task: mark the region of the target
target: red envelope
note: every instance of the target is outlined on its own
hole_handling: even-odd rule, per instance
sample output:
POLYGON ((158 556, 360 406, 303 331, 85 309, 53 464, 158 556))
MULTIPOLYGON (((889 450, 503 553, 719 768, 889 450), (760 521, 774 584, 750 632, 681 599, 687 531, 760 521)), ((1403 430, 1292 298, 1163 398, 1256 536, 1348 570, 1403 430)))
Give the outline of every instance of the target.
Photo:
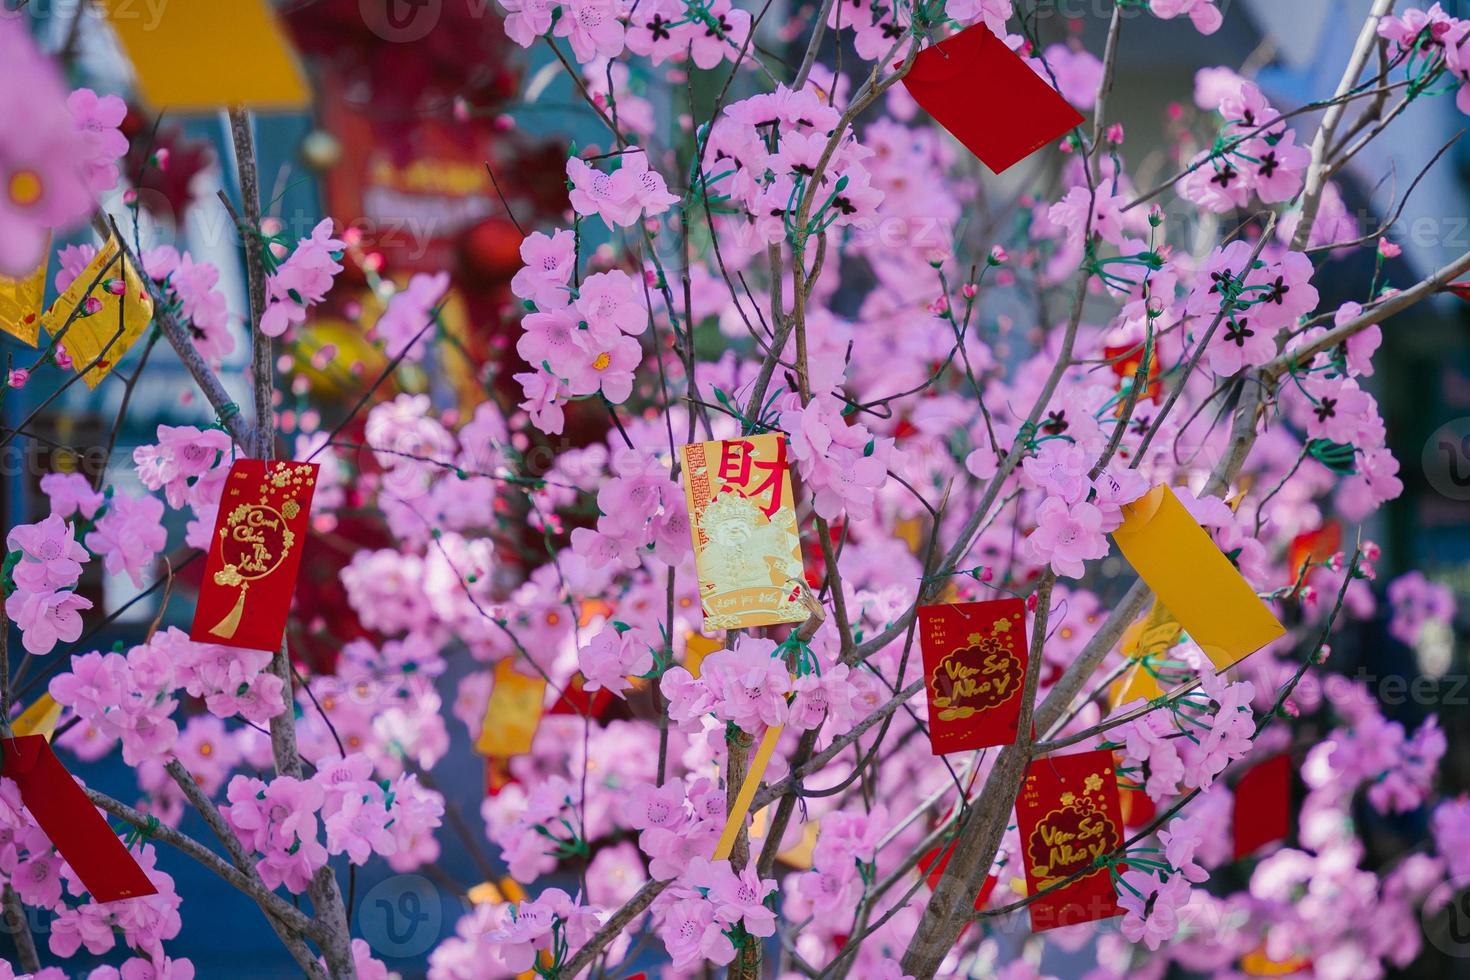
POLYGON ((1082 116, 1019 56, 980 23, 921 51, 902 83, 922 108, 998 175, 1084 121, 1082 116))
POLYGON ((920 609, 920 639, 929 705, 929 731, 933 752, 937 755, 1014 743, 1017 736, 1023 684, 1028 660, 1024 601, 1010 598, 996 601, 926 606, 920 609))
POLYGON ((1028 906, 1033 932, 1118 916, 1122 913, 1108 867, 1091 868, 1096 858, 1115 852, 1123 843, 1123 825, 1112 751, 1102 750, 1076 754, 1047 756, 1031 762, 1015 806, 1029 895, 1034 896, 1081 871, 1080 876, 1032 900, 1028 906))
POLYGON ((554 704, 546 713, 552 715, 575 715, 602 721, 613 701, 613 695, 607 688, 601 688, 594 693, 587 692, 584 687, 584 676, 579 672, 573 675, 554 704))
POLYGON ((1235 787, 1232 828, 1234 858, 1240 859, 1271 843, 1285 839, 1290 831, 1291 765, 1289 754, 1281 753, 1253 766, 1244 773, 1235 787))
POLYGON ((0 774, 15 781, 27 810, 80 879, 94 901, 102 903, 157 894, 155 886, 52 750, 46 737, 40 734, 0 740, 4 756, 0 774))
POLYGON ((280 648, 305 541, 318 466, 308 463, 237 459, 224 485, 214 533, 189 638, 198 642, 270 651, 280 648))
MULTIPOLYGON (((932 849, 919 859, 917 866, 920 873, 926 873, 926 883, 931 890, 936 888, 958 842, 952 841, 941 850, 937 847, 932 849)), ((973 905, 974 911, 981 911, 999 881, 993 873, 988 875, 982 884, 973 905)))

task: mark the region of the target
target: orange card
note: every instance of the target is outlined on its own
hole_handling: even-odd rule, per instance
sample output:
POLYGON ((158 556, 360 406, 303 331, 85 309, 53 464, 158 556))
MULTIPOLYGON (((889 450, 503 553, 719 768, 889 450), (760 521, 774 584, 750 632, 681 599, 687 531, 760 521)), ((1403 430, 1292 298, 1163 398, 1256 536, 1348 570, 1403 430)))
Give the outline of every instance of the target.
POLYGON ((1224 670, 1285 633, 1284 627, 1168 487, 1161 485, 1123 509, 1124 522, 1113 534, 1121 552, 1189 636, 1203 650, 1218 670, 1224 670))
POLYGON ((94 390, 134 344, 152 319, 153 303, 137 272, 122 254, 115 238, 110 238, 64 292, 55 300, 41 320, 52 337, 65 330, 62 342, 88 387, 94 390), (67 318, 78 307, 83 311, 67 326, 67 318), (94 288, 89 288, 100 273, 104 275, 94 288))
POLYGON ((153 108, 175 114, 183 112, 212 112, 222 107, 280 110, 305 109, 310 97, 301 70, 270 5, 262 0, 233 0, 229 2, 192 2, 155 5, 122 0, 101 0, 126 55, 133 65, 142 97, 153 108))
POLYGON ((512 658, 505 658, 495 664, 493 686, 475 749, 481 755, 503 758, 529 753, 544 708, 545 678, 526 676, 515 669, 512 658))
POLYGON ((753 627, 805 621, 809 613, 799 599, 797 587, 804 577, 784 435, 766 434, 725 441, 688 444, 683 447, 684 480, 706 630, 753 627))

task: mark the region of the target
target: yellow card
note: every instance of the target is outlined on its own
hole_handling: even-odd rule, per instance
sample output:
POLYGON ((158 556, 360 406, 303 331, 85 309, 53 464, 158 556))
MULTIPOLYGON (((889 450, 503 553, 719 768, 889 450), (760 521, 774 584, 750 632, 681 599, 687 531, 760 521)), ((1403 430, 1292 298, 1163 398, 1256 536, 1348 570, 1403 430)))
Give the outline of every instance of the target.
POLYGON ((694 678, 699 678, 702 662, 707 656, 724 648, 723 640, 712 639, 696 632, 691 631, 686 634, 686 649, 684 666, 694 678))
POLYGON ((1291 957, 1283 961, 1274 960, 1269 956, 1263 943, 1247 954, 1240 960, 1240 969, 1243 974, 1256 977, 1274 977, 1287 976, 1309 970, 1313 964, 1309 957, 1291 957))
POLYGON ((232 0, 228 2, 189 2, 154 5, 127 0, 102 0, 102 5, 134 70, 141 95, 155 109, 171 112, 211 112, 224 106, 271 110, 304 109, 309 105, 309 93, 298 63, 269 4, 261 0, 232 0))
POLYGON ((1113 535, 1122 553, 1179 624, 1219 670, 1223 670, 1286 632, 1283 626, 1167 486, 1160 485, 1132 504, 1123 507, 1124 522, 1113 535))
POLYGON ((923 547, 925 542, 923 521, 917 517, 900 518, 895 524, 894 531, 896 537, 905 543, 911 553, 917 556, 923 547))
POLYGON ((740 828, 743 824, 783 730, 784 725, 767 729, 754 755, 750 760, 747 773, 728 815, 726 823, 711 860, 716 861, 725 860, 729 858, 740 828))
POLYGON ((474 905, 485 904, 498 904, 506 901, 496 884, 487 880, 471 888, 467 893, 467 897, 474 905))
POLYGON ((42 254, 41 262, 32 272, 21 278, 11 278, 0 274, 0 330, 33 347, 37 345, 41 313, 44 301, 50 249, 49 240, 42 254))
POLYGON ((797 595, 804 575, 784 436, 770 433, 731 440, 690 444, 683 447, 684 480, 706 630, 742 628, 804 621, 809 614, 797 595))
POLYGON ((511 657, 496 663, 494 670, 494 684, 475 749, 481 755, 505 758, 529 752, 543 711, 546 682, 543 678, 524 675, 515 670, 511 657))
POLYGON ((43 317, 43 324, 53 337, 66 329, 62 341, 78 372, 97 362, 82 378, 89 388, 95 388, 126 354, 150 322, 153 314, 153 303, 137 272, 122 254, 115 239, 110 237, 63 294, 58 297, 43 317), (66 322, 72 311, 80 306, 83 311, 67 327, 66 322), (103 277, 89 293, 92 281, 105 271, 103 277))
POLYGON ((812 869, 814 850, 817 842, 819 826, 815 823, 807 823, 803 825, 800 841, 790 847, 777 853, 777 859, 788 866, 798 870, 808 870, 812 869))
POLYGON ((1155 678, 1143 667, 1142 663, 1134 663, 1127 670, 1111 687, 1109 695, 1109 710, 1138 699, 1151 700, 1162 695, 1163 691, 1155 678))
POLYGON ((473 904, 516 902, 524 900, 526 896, 523 888, 512 878, 505 876, 498 883, 487 880, 473 887, 468 891, 467 896, 473 904))
MULTIPOLYGON (((1120 642, 1120 651, 1126 656, 1136 661, 1161 657, 1182 640, 1183 629, 1164 604, 1156 600, 1147 614, 1134 622, 1126 629, 1120 642)), ((1140 663, 1136 663, 1111 687, 1109 707, 1113 708, 1138 698, 1150 700, 1161 695, 1163 691, 1156 678, 1140 663)))
POLYGON ((54 700, 49 693, 45 693, 23 711, 13 724, 12 729, 16 736, 41 734, 49 741, 53 735, 63 709, 61 705, 54 700))

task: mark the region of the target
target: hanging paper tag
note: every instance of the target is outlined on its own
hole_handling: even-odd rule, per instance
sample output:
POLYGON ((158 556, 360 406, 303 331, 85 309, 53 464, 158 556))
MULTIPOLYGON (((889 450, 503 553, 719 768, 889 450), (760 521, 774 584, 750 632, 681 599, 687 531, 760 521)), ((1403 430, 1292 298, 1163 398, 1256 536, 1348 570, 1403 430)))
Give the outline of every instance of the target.
POLYGON ((706 630, 762 626, 804 621, 809 614, 797 595, 804 576, 784 435, 766 434, 725 441, 688 444, 683 447, 684 481, 706 630))
POLYGON ((699 678, 703 660, 709 655, 720 650, 724 649, 724 640, 706 637, 702 634, 692 631, 686 634, 684 666, 694 678, 699 678))
POLYGON ((316 464, 240 459, 233 464, 225 483, 189 638, 197 642, 271 651, 280 649, 306 537, 317 469, 316 464))
POLYGON ((1113 536, 1124 556, 1192 639, 1221 671, 1285 633, 1284 627, 1168 487, 1161 485, 1123 509, 1124 521, 1113 536))
POLYGON ((1015 807, 1028 890, 1035 897, 1028 906, 1034 932, 1121 915, 1108 866, 1094 867, 1094 860, 1114 852, 1123 844, 1123 828, 1112 752, 1101 750, 1069 755, 1051 755, 1031 761, 1015 807), (1052 888, 1076 874, 1067 884, 1052 888))
POLYGON ((903 82, 914 99, 940 124, 998 175, 1084 121, 1082 116, 1019 56, 982 24, 977 24, 921 51, 903 82))
POLYGON ((929 705, 929 732, 933 752, 937 755, 1014 743, 1017 737, 1023 685, 1028 659, 1025 631, 1025 609, 1023 600, 1010 598, 995 601, 925 606, 920 609, 920 637, 929 705))
POLYGON ((544 707, 544 698, 547 682, 544 678, 527 676, 516 670, 510 657, 496 663, 492 690, 475 748, 480 755, 503 758, 524 754, 530 752, 544 707))
POLYGON ((22 712, 12 725, 12 730, 16 736, 41 735, 49 741, 52 737, 62 712, 62 705, 56 702, 49 693, 45 693, 22 712))
POLYGON ((66 862, 71 866, 94 901, 102 903, 156 894, 157 889, 55 754, 45 736, 38 734, 0 740, 4 756, 0 774, 16 781, 23 803, 66 862))
POLYGON ((87 386, 94 389, 127 353, 153 318, 153 302, 137 272, 124 256, 115 238, 110 236, 93 258, 44 314, 42 323, 53 337, 65 330, 61 341, 87 386), (79 313, 68 325, 67 320, 77 308, 79 313))
POLYGON ((16 278, 0 275, 0 330, 33 347, 37 346, 41 316, 46 288, 46 279, 49 263, 50 242, 49 237, 43 248, 40 263, 34 270, 22 277, 16 278))
POLYGON ((711 859, 718 862, 729 858, 740 828, 743 826, 751 805, 783 730, 785 726, 777 726, 766 730, 755 754, 751 757, 745 777, 727 817, 727 821, 711 859))
POLYGON ((229 3, 195 3, 167 4, 167 13, 130 0, 104 0, 102 4, 135 71, 143 98, 154 108, 175 115, 182 112, 206 112, 233 106, 273 110, 304 109, 309 105, 309 96, 300 69, 271 7, 262 0, 233 0, 229 3))
POLYGON ((1247 856, 1267 845, 1285 839, 1290 831, 1290 806, 1292 773, 1290 755, 1281 753, 1253 766, 1243 774, 1234 789, 1232 832, 1234 858, 1239 859, 1247 856))

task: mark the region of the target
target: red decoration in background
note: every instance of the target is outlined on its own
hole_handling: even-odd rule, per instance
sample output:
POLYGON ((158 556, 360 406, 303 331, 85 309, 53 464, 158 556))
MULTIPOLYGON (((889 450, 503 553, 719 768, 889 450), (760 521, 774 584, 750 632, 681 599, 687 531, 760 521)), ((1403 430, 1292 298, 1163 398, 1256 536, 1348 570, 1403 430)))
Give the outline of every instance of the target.
POLYGON ((1329 518, 1319 529, 1301 533, 1292 540, 1288 553, 1289 583, 1293 584, 1300 578, 1303 566, 1309 559, 1318 563, 1324 562, 1341 549, 1341 524, 1329 518))
MULTIPOLYGON (((942 853, 937 847, 926 853, 917 863, 918 870, 926 875, 926 883, 931 890, 936 888, 958 842, 954 841, 945 846, 942 853)), ((997 877, 993 874, 988 874, 981 886, 973 905, 974 911, 980 911, 993 892, 998 881, 997 877)))
POLYGON ((431 112, 447 113, 456 97, 478 106, 500 103, 516 96, 521 71, 511 55, 512 44, 498 25, 495 8, 479 0, 439 0, 409 3, 351 0, 316 0, 292 5, 282 13, 299 52, 319 60, 323 66, 363 94, 364 103, 371 102, 375 115, 399 124, 431 112))
POLYGON ((1286 839, 1290 831, 1291 761, 1288 753, 1281 753, 1253 766, 1242 775, 1235 788, 1232 828, 1234 858, 1240 859, 1269 844, 1286 839))
POLYGON ((101 903, 153 895, 158 891, 79 785, 54 754, 46 737, 40 734, 0 740, 4 758, 0 774, 15 781, 27 809, 60 854, 73 869, 94 901, 101 903))
POLYGON ((551 715, 575 715, 601 721, 605 719, 614 699, 612 693, 605 688, 589 693, 584 688, 584 677, 579 671, 572 676, 562 693, 547 712, 551 715))
POLYGON ((157 117, 131 104, 119 129, 130 143, 121 167, 129 182, 137 190, 139 204, 153 217, 170 221, 177 227, 184 212, 195 200, 194 183, 197 176, 216 163, 212 147, 207 140, 186 138, 179 126, 161 122, 157 117))
POLYGON ((999 174, 1084 121, 1082 116, 1020 57, 982 24, 977 24, 921 51, 902 83, 922 107, 994 172, 999 174))

